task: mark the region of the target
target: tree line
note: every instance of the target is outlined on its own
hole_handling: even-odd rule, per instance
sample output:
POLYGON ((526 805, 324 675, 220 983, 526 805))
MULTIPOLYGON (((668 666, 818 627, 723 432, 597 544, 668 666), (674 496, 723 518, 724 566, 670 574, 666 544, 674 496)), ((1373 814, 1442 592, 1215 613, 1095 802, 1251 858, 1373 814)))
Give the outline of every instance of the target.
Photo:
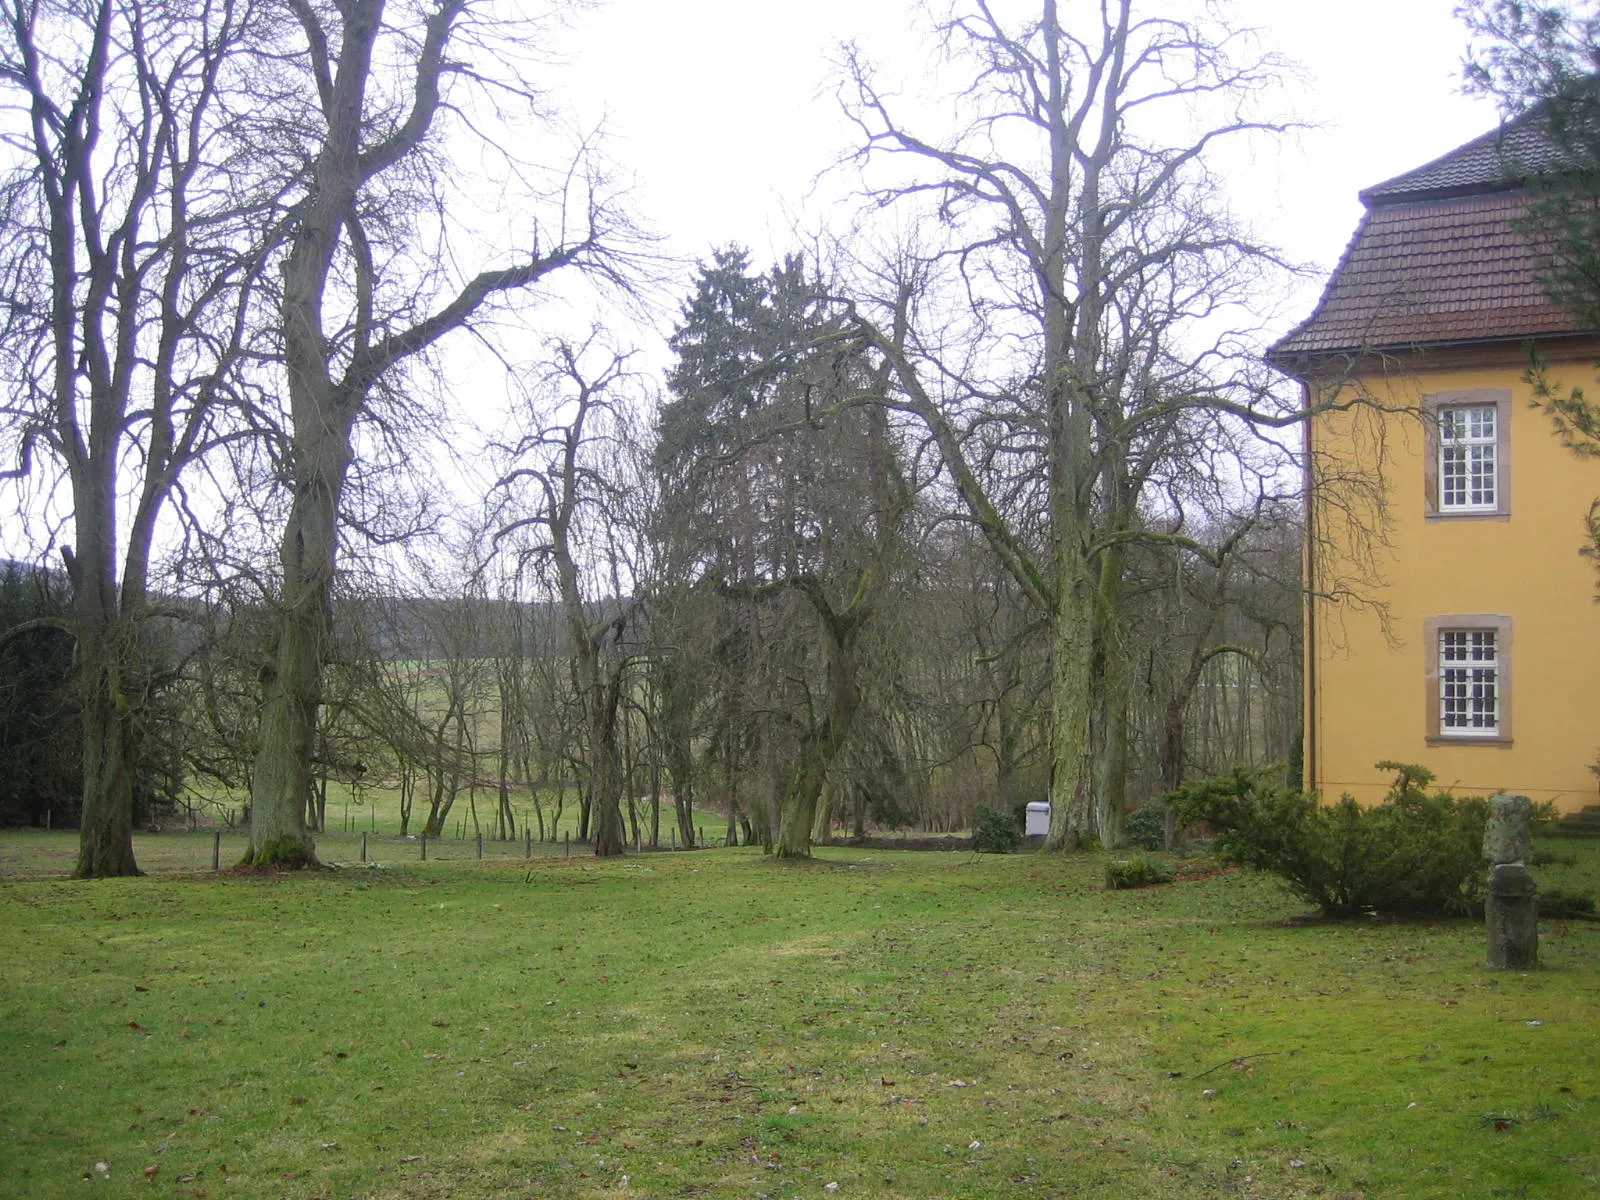
MULTIPOLYGON (((383 781, 427 830, 486 792, 494 833, 515 836, 516 796, 572 795, 596 854, 622 852, 642 794, 675 804, 680 844, 693 844, 697 805, 784 857, 873 824, 961 827, 976 804, 1052 800, 1051 848, 1121 843, 1127 809, 1196 770, 1286 758, 1298 739, 1298 398, 1277 393, 1256 358, 1250 308, 1283 265, 1223 205, 1215 147, 1280 130, 1265 110, 1281 64, 1211 18, 1176 19, 1113 0, 1087 24, 1046 0, 1024 19, 1004 18, 982 0, 955 5, 935 31, 962 84, 953 122, 921 131, 854 50, 839 67, 867 216, 765 267, 730 245, 703 262, 672 323, 671 366, 654 378, 625 347, 620 316, 576 338, 539 323, 554 284, 576 278, 613 301, 639 297, 661 267, 588 146, 494 137, 489 116, 541 117, 530 25, 464 0, 216 0, 206 3, 7 0, 0 73, 8 97, 0 349, 10 480, 33 533, 61 563, 25 577, 5 616, 0 654, 70 655, 83 877, 132 873, 137 782, 154 760, 249 798, 251 865, 311 865, 330 779, 383 781), (406 461, 461 394, 442 347, 471 335, 506 363, 515 420, 477 456, 489 471, 481 506, 438 519, 406 461), (516 201, 502 238, 463 218, 483 185, 516 201), (402 587, 362 568, 409 554, 419 564, 402 587)), ((6 713, 36 714, 20 670, 7 676, 6 713)))

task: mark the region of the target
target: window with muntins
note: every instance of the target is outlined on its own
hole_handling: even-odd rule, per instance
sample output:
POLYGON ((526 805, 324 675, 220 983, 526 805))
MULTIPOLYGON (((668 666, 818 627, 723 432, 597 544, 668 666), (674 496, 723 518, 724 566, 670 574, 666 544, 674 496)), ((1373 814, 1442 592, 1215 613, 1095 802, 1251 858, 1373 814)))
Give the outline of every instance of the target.
POLYGON ((1510 431, 1512 412, 1510 389, 1480 388, 1430 394, 1423 396, 1423 425, 1426 441, 1424 460, 1424 512, 1427 520, 1504 520, 1510 518, 1510 431))
POLYGON ((1471 512, 1496 510, 1498 503, 1498 459, 1497 407, 1493 405, 1444 408, 1438 414, 1438 454, 1439 506, 1442 511, 1471 512))
POLYGON ((1492 735, 1499 732, 1499 637, 1496 629, 1448 629, 1439 632, 1440 733, 1445 736, 1492 735))

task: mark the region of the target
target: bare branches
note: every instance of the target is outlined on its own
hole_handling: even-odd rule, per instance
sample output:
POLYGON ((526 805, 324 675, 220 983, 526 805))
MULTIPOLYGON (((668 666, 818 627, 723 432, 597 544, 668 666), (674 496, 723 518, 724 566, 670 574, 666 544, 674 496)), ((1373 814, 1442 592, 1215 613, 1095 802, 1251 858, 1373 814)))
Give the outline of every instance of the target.
POLYGON ((938 29, 950 58, 971 63, 971 82, 957 98, 967 122, 944 140, 906 131, 858 55, 846 55, 846 109, 863 134, 855 159, 867 175, 871 203, 932 213, 923 226, 935 247, 903 246, 891 267, 864 270, 845 323, 889 365, 894 384, 882 403, 921 425, 969 518, 1050 626, 1053 643, 1053 847, 1073 844, 1096 809, 1106 845, 1119 839, 1129 700, 1125 582, 1133 554, 1185 556, 1220 569, 1223 560, 1209 538, 1184 527, 1190 508, 1210 513, 1291 490, 1295 480, 1280 444, 1252 439, 1252 429, 1290 425, 1304 415, 1262 385, 1243 339, 1224 322, 1265 274, 1283 268, 1280 257, 1239 230, 1221 205, 1209 161, 1221 141, 1286 128, 1253 112, 1254 97, 1273 83, 1282 63, 1251 51, 1245 33, 1136 11, 1133 0, 1107 0, 1089 9, 1040 0, 1033 19, 1014 19, 983 0, 959 0, 938 29), (909 298, 900 281, 917 279, 909 298))

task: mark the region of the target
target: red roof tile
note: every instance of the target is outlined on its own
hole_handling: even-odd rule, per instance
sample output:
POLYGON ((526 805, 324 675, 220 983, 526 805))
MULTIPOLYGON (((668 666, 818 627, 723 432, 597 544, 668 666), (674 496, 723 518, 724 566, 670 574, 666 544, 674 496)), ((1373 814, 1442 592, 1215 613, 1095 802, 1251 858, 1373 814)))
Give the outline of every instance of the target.
POLYGON ((1526 191, 1500 191, 1407 203, 1390 198, 1368 210, 1309 318, 1269 349, 1268 360, 1284 368, 1296 357, 1376 351, 1401 351, 1429 346, 1584 332, 1582 322, 1548 300, 1538 275, 1542 255, 1517 228, 1529 202, 1526 191))
POLYGON ((1557 175, 1581 164, 1573 151, 1565 147, 1549 130, 1547 111, 1542 106, 1419 167, 1363 190, 1359 197, 1367 207, 1522 187, 1530 178, 1557 175))

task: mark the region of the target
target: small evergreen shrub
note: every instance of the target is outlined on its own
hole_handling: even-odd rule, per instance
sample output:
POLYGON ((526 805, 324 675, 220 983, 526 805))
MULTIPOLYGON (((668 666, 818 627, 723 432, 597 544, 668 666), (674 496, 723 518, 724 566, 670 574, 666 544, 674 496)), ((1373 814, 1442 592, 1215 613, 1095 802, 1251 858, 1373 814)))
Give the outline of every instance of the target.
POLYGON ((1575 866, 1577 861, 1576 855, 1560 853, 1554 851, 1541 849, 1532 851, 1527 862, 1528 867, 1565 866, 1575 866))
POLYGON ((1181 824, 1208 823, 1217 833, 1212 851, 1223 860, 1278 875, 1295 895, 1317 906, 1325 916, 1340 917, 1369 912, 1456 915, 1479 911, 1486 868, 1481 852, 1489 805, 1484 799, 1458 799, 1447 793, 1425 791, 1433 776, 1423 768, 1407 764, 1379 763, 1398 774, 1383 803, 1366 809, 1347 795, 1334 804, 1320 804, 1315 796, 1270 783, 1267 774, 1238 769, 1231 775, 1194 783, 1165 796, 1181 824))
POLYGON ((1172 873, 1160 863, 1143 856, 1137 856, 1131 859, 1108 861, 1106 869, 1106 887, 1112 890, 1138 888, 1172 882, 1172 873))
POLYGON ((1556 888, 1541 888, 1537 892, 1538 915, 1542 918, 1561 919, 1594 919, 1596 914, 1596 900, 1592 894, 1556 888))
POLYGON ((1008 854, 1015 851, 1021 844, 1022 832, 1011 814, 1002 810, 980 805, 974 812, 972 826, 972 849, 978 853, 1008 854))
POLYGON ((1167 810, 1166 805, 1158 800, 1147 803, 1141 808, 1126 817, 1125 830, 1129 843, 1139 849, 1154 851, 1165 849, 1165 821, 1167 810))

